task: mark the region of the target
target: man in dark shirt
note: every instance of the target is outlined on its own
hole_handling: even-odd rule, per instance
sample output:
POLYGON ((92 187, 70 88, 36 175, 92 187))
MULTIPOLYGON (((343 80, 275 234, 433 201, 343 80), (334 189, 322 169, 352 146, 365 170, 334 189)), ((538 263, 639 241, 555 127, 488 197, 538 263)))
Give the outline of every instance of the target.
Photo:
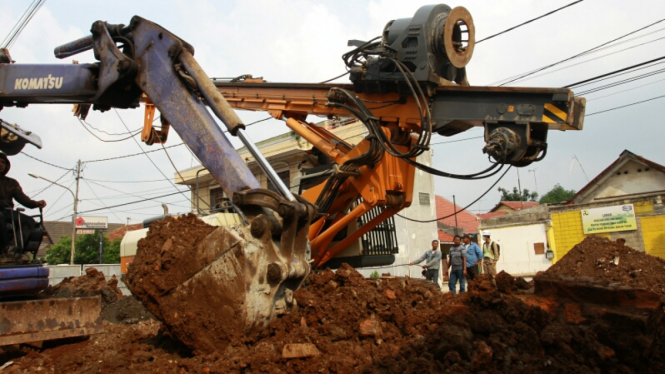
MULTIPOLYGON (((15 200, 27 208, 42 208, 46 206, 45 200, 35 201, 29 198, 23 191, 19 183, 14 179, 5 176, 9 170, 11 165, 7 157, 4 153, 0 153, 0 253, 5 252, 7 247, 10 243, 13 236, 13 231, 8 227, 8 223, 14 223, 18 224, 18 216, 17 212, 13 212, 14 205, 13 200, 15 200)), ((23 232, 24 239, 28 233, 27 231, 33 228, 35 223, 31 217, 21 214, 21 226, 25 228, 23 232)), ((16 224, 16 231, 18 236, 19 230, 16 224)))
MULTIPOLYGON (((464 293, 466 286, 467 264, 466 250, 465 246, 461 244, 461 238, 459 235, 455 235, 454 240, 454 246, 450 248, 449 253, 450 274, 449 283, 449 291, 454 294, 456 293, 456 285, 459 280, 460 285, 460 293, 464 293)), ((446 274, 448 271, 448 263, 446 269, 446 274)))

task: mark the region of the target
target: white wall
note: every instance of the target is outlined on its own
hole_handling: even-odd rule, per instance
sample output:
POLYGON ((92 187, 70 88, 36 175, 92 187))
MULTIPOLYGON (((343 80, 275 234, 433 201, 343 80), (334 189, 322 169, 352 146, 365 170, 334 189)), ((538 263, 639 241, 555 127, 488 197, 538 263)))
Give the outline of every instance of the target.
POLYGON ((60 283, 64 279, 68 277, 77 277, 84 274, 86 268, 95 268, 104 274, 107 281, 111 279, 114 274, 118 279, 118 288, 122 291, 123 295, 129 295, 131 294, 127 287, 120 279, 121 272, 120 271, 121 267, 120 264, 93 264, 91 265, 50 265, 46 266, 49 270, 49 285, 54 286, 60 283))
POLYGON ((492 240, 500 244, 501 248, 501 254, 499 262, 497 264, 497 272, 504 271, 514 276, 522 274, 531 274, 541 271, 547 270, 551 265, 551 261, 545 258, 544 254, 540 255, 536 255, 534 251, 534 243, 545 243, 545 250, 547 250, 547 242, 546 225, 542 223, 530 225, 495 228, 491 228, 492 240))
MULTIPOLYGON (((404 265, 417 258, 431 248, 431 240, 438 239, 436 222, 422 223, 412 222, 395 215, 396 234, 399 252, 393 265, 384 267, 358 269, 364 276, 369 277, 373 271, 380 273, 389 273, 394 276, 403 276, 408 275, 415 278, 421 278, 421 268, 414 266, 409 267, 404 265)), ((434 180, 432 175, 417 169, 415 175, 413 199, 410 207, 398 213, 408 218, 420 220, 431 220, 436 218, 436 209, 434 197, 434 180), (429 205, 420 205, 419 195, 420 192, 429 194, 429 205)), ((432 151, 424 153, 417 158, 417 162, 432 166, 432 151)))

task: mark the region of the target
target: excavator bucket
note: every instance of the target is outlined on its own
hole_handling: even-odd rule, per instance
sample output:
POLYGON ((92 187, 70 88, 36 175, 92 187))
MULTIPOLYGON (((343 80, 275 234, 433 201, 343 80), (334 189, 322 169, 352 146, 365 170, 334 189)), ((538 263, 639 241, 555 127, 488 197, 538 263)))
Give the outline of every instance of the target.
POLYGON ((171 334, 196 352, 208 353, 224 349, 228 342, 241 339, 244 334, 265 327, 271 320, 297 307, 293 294, 310 272, 307 238, 314 207, 307 204, 284 201, 273 192, 264 190, 250 190, 235 194, 234 202, 241 207, 249 205, 258 208, 257 204, 266 205, 267 199, 275 210, 262 208, 264 213, 248 216, 248 223, 215 228, 204 223, 192 215, 158 221, 152 224, 146 238, 139 241, 137 254, 127 273, 127 285, 134 295, 158 318, 162 321, 171 334), (282 214, 274 215, 277 210, 282 214))

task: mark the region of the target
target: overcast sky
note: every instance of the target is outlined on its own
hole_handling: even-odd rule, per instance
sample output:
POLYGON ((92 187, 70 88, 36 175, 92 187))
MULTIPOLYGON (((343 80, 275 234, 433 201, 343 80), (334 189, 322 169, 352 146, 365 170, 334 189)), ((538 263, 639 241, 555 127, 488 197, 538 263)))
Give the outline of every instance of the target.
MULTIPOLYGON (((97 20, 127 24, 134 14, 158 23, 194 46, 197 60, 210 77, 232 77, 250 73, 272 82, 321 82, 346 71, 341 58, 349 39, 370 39, 380 34, 388 20, 411 17, 419 7, 432 2, 387 0, 323 1, 286 0, 246 1, 96 1, 48 0, 21 34, 10 51, 16 63, 47 63, 94 62, 91 51, 60 62, 52 54, 54 47, 89 34, 90 25, 97 20)), ((563 59, 665 18, 665 2, 659 0, 637 2, 588 0, 543 19, 477 45, 467 71, 471 85, 494 85, 504 79, 563 59)), ((665 163, 662 147, 663 121, 656 109, 665 105, 665 98, 585 118, 584 131, 550 132, 548 157, 519 171, 522 188, 536 190, 543 195, 558 182, 567 189, 580 190, 587 182, 598 174, 626 149, 659 163, 665 163), (571 166, 574 155, 581 162, 571 166)), ((44 145, 42 151, 27 145, 25 153, 65 168, 74 168, 77 161, 97 160, 142 152, 133 140, 111 143, 100 142, 87 132, 71 113, 71 105, 31 105, 26 109, 4 108, 0 118, 40 134, 44 145)), ((163 151, 149 154, 158 169, 144 155, 84 164, 79 210, 83 212, 177 192, 162 174, 172 179, 174 170, 163 151)), ((510 86, 558 87, 661 56, 664 50, 665 21, 630 37, 641 37, 557 67, 571 66, 510 86)), ((62 188, 53 186, 36 196, 49 183, 28 177, 30 172, 75 188, 73 173, 35 161, 21 154, 11 157, 12 169, 8 175, 18 180, 29 195, 48 202, 46 218, 67 220, 72 211, 72 196, 62 188)), ((506 2, 479 0, 447 4, 467 7, 474 19, 478 40, 572 2, 514 0, 506 2)), ((661 74, 588 95, 587 114, 663 95, 665 83, 661 74)), ((434 145, 434 166, 447 172, 464 173, 480 171, 488 166, 481 139, 434 145)), ((160 202, 170 203, 171 213, 189 211, 189 203, 182 194, 86 214, 108 216, 111 222, 137 222, 161 212, 160 202)), ((132 130, 142 128, 143 108, 116 112, 91 112, 87 120, 90 124, 111 134, 127 132, 121 120, 132 130)), ((436 177, 435 193, 451 200, 454 194, 459 205, 465 205, 484 192, 495 179, 465 182, 436 177)), ((4 39, 31 1, 0 0, 0 34, 4 39)), ((247 129, 256 142, 288 131, 280 121, 270 120, 247 129)), ((183 146, 168 150, 177 167, 183 169, 197 164, 183 146)), ((471 209, 475 212, 486 212, 500 200, 496 188, 471 209)), ((433 137, 433 143, 479 136, 482 130, 474 129, 451 138, 433 137)), ((517 172, 514 168, 498 185, 509 189, 517 185, 517 172)), ((246 123, 267 117, 264 113, 238 112, 246 123)), ((172 131, 167 145, 181 143, 179 137, 172 131)), ((118 139, 123 137, 97 133, 103 139, 118 139)), ((659 65, 641 72, 660 70, 659 65)), ((158 149, 142 144, 144 150, 158 149)), ((612 80, 624 79, 637 73, 612 80)))

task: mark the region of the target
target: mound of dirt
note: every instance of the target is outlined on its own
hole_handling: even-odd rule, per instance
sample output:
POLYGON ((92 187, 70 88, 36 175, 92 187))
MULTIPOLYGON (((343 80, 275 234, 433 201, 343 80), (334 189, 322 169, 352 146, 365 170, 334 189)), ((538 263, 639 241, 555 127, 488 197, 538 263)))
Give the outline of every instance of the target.
POLYGON ((665 330, 662 317, 647 319, 610 313, 608 309, 601 314, 562 300, 547 300, 513 291, 509 294, 499 292, 487 276, 482 275, 470 284, 470 291, 464 295, 441 294, 428 282, 413 282, 407 278, 367 280, 349 266, 343 266, 336 273, 328 270, 311 276, 307 286, 296 292, 295 297, 301 307, 297 311, 272 322, 268 329, 231 344, 224 349, 209 355, 191 356, 186 348, 171 340, 155 320, 131 325, 108 325, 106 334, 94 335, 90 340, 29 353, 21 358, 15 358, 15 372, 34 372, 39 366, 59 373, 108 372, 273 373, 392 373, 415 372, 559 373, 563 372, 660 373, 665 371, 665 330), (586 313, 596 313, 592 318, 586 313))
POLYGON ((610 282, 617 282, 635 287, 648 289, 665 297, 665 260, 625 246, 621 246, 606 238, 592 235, 586 238, 572 249, 545 272, 548 274, 595 277, 610 282))
POLYGON ((107 305, 102 310, 101 315, 104 320, 116 324, 133 324, 151 319, 155 319, 154 315, 142 304, 134 296, 126 296, 115 302, 107 305))
POLYGON ((54 286, 50 286, 41 292, 42 296, 53 298, 61 298, 86 297, 100 295, 102 302, 102 308, 121 299, 123 294, 117 286, 119 280, 114 276, 107 282, 103 273, 94 268, 88 268, 85 275, 74 277, 65 278, 62 282, 54 286))

